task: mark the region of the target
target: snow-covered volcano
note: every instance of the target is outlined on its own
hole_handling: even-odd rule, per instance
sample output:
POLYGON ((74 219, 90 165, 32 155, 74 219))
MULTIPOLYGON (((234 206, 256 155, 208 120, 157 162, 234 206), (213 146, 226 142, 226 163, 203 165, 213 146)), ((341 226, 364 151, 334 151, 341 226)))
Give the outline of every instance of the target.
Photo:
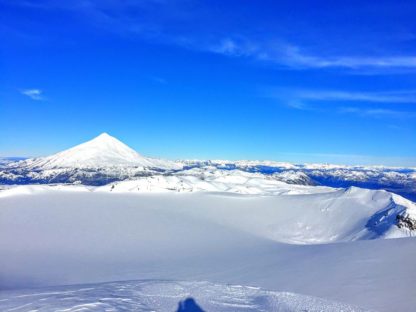
POLYGON ((138 167, 161 168, 170 168, 175 166, 174 162, 160 160, 144 157, 122 142, 106 133, 103 133, 91 140, 64 151, 58 153, 47 157, 36 158, 23 161, 18 165, 28 168, 45 169, 68 168, 97 168, 120 167, 138 167))

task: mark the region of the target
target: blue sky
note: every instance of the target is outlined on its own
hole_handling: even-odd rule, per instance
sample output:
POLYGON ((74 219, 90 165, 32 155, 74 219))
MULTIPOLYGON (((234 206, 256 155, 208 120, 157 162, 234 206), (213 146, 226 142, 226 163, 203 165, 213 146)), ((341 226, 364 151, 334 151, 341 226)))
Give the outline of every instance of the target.
POLYGON ((144 155, 172 158, 227 159, 263 159, 299 162, 319 162, 416 166, 416 3, 411 1, 353 1, 331 4, 327 1, 163 1, 70 0, 64 1, 40 0, 0 0, 0 156, 38 156, 60 151, 105 132, 117 137, 144 155))

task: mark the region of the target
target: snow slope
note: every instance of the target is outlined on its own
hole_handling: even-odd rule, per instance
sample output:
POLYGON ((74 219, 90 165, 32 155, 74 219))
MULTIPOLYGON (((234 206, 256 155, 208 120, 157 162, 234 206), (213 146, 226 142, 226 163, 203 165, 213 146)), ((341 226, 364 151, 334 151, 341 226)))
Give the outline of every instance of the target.
MULTIPOLYGON (((180 303, 183 308, 190 305, 185 300, 197 298, 196 304, 205 311, 214 312, 238 312, 271 311, 281 312, 302 311, 317 312, 321 311, 346 312, 359 312, 364 310, 357 307, 313 297, 284 292, 267 291, 259 288, 236 285, 226 285, 203 282, 163 281, 132 281, 94 284, 36 289, 36 293, 32 291, 12 291, 0 293, 0 310, 5 311, 91 311, 150 311, 171 312, 178 308, 180 303)), ((191 312, 196 310, 184 310, 191 312)))
MULTIPOLYGON (((204 175, 203 179, 195 176, 152 176, 130 181, 124 181, 100 187, 92 187, 64 185, 40 185, 12 187, 0 192, 0 201, 3 197, 7 203, 20 195, 42 195, 55 194, 98 197, 118 194, 122 195, 175 193, 184 194, 189 193, 190 197, 173 197, 173 201, 180 201, 184 198, 205 198, 204 202, 198 204, 198 209, 192 209, 185 212, 227 227, 235 227, 251 234, 279 242, 294 244, 316 244, 353 241, 367 239, 408 237, 416 234, 408 227, 398 227, 398 215, 416 220, 416 205, 400 196, 385 191, 361 189, 353 187, 345 189, 335 189, 323 187, 292 185, 270 179, 265 179, 257 174, 213 171, 211 175, 204 175), (239 204, 235 205, 237 199, 239 204)), ((184 208, 179 206, 178 212, 182 212, 184 208)))
POLYGON ((46 157, 25 160, 17 165, 30 169, 35 169, 42 170, 62 168, 88 168, 123 167, 146 167, 169 168, 178 166, 172 162, 154 159, 144 157, 126 145, 115 138, 103 132, 102 134, 91 140, 59 153, 46 157))
POLYGON ((411 200, 416 201, 416 168, 385 167, 381 166, 354 166, 323 164, 291 164, 278 162, 264 161, 237 161, 213 160, 211 161, 181 161, 188 168, 212 168, 232 170, 240 170, 248 172, 259 172, 268 175, 272 175, 276 178, 289 183, 309 185, 322 185, 334 187, 346 187, 353 186, 374 189, 385 189, 401 195, 411 200))
MULTIPOLYGON (((412 236, 416 229, 416 205, 412 202, 392 193, 381 190, 370 190, 353 187, 342 189, 337 189, 326 187, 288 184, 277 180, 272 176, 235 170, 203 170, 195 168, 175 175, 155 175, 128 181, 117 182, 112 184, 96 188, 95 191, 120 193, 131 192, 135 193, 184 192, 213 192, 250 195, 273 196, 274 205, 270 213, 263 212, 261 216, 265 222, 255 223, 264 230, 269 229, 269 238, 279 241, 291 243, 323 243, 383 237, 403 237, 412 236), (410 222, 409 226, 404 225, 399 229, 396 225, 398 216, 404 217, 410 222)), ((223 214, 223 210, 217 210, 219 215, 223 214)), ((251 223, 251 215, 246 222, 251 223)), ((267 203, 262 209, 271 204, 267 203)), ((245 222, 240 220, 240 225, 245 222)), ((223 207, 220 203, 217 207, 223 207)))
POLYGON ((378 216, 383 223, 384 210, 391 207, 391 193, 354 189, 301 194, 285 194, 270 196, 241 194, 229 192, 160 193, 112 192, 77 186, 39 186, 23 186, 2 191, 0 199, 0 287, 4 289, 141 279, 162 279, 196 281, 254 286, 275 291, 293 292, 347 303, 381 311, 411 311, 416 303, 414 294, 416 243, 414 238, 361 240, 407 233, 389 223, 387 227, 379 228, 372 223, 367 227, 368 221, 378 216), (341 242, 345 243, 317 244, 320 242, 341 242))
MULTIPOLYGON (((98 188, 98 190, 121 192, 131 191, 136 192, 164 192, 169 191, 186 192, 209 191, 264 195, 274 195, 286 193, 295 194, 301 194, 332 191, 334 188, 322 187, 313 187, 302 185, 287 184, 274 176, 268 176, 258 173, 251 173, 238 170, 230 170, 208 169, 192 168, 194 169, 180 171, 173 174, 155 174, 150 176, 132 179, 127 181, 115 182, 98 188)), ((288 175, 291 179, 294 175, 288 175)))

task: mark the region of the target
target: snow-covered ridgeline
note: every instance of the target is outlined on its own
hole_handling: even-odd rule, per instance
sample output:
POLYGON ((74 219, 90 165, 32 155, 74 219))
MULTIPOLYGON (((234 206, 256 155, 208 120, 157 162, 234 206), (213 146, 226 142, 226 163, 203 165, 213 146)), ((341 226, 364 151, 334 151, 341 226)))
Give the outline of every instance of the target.
POLYGON ((302 169, 309 170, 343 170, 341 169, 350 170, 375 171, 385 170, 390 171, 410 170, 416 172, 416 167, 385 166, 379 165, 348 165, 332 164, 310 163, 301 164, 295 163, 275 161, 261 160, 208 160, 190 159, 188 160, 178 160, 177 162, 181 163, 187 166, 213 166, 217 167, 221 166, 225 167, 228 165, 234 165, 238 167, 257 167, 255 166, 273 167, 283 169, 287 169, 298 170, 302 169))
POLYGON ((416 168, 407 168, 376 166, 354 166, 338 165, 316 164, 292 164, 276 162, 260 161, 185 161, 183 163, 186 168, 212 168, 232 170, 240 170, 250 172, 260 172, 267 175, 274 174, 281 174, 283 179, 283 173, 290 173, 293 175, 302 175, 307 178, 287 179, 285 182, 299 184, 313 184, 340 187, 356 186, 365 188, 378 189, 386 189, 400 194, 412 200, 416 200, 416 168))
POLYGON ((304 165, 270 161, 235 161, 219 160, 201 161, 197 160, 173 161, 144 157, 120 141, 104 133, 92 140, 51 156, 25 160, 20 162, 9 160, 0 163, 0 184, 34 184, 65 183, 91 185, 103 185, 117 181, 136 179, 141 177, 161 174, 174 176, 193 175, 201 175, 204 171, 209 175, 211 171, 241 171, 262 173, 264 178, 270 178, 292 184, 307 185, 324 185, 336 187, 356 186, 375 189, 386 189, 403 195, 412 200, 416 199, 416 168, 393 168, 377 166, 352 166, 309 164, 304 165), (193 173, 190 169, 195 169, 193 173))
POLYGON ((116 192, 132 191, 139 192, 164 192, 168 191, 183 192, 195 192, 199 191, 222 192, 263 195, 275 195, 284 193, 297 194, 297 193, 322 192, 332 190, 332 188, 324 187, 320 186, 315 188, 307 187, 308 183, 308 179, 303 174, 286 172, 269 176, 258 173, 252 173, 236 170, 225 170, 201 168, 195 168, 171 174, 155 174, 145 177, 136 178, 125 181, 110 183, 99 188, 96 190, 108 190, 116 192), (299 183, 288 185, 287 180, 295 181, 299 183))

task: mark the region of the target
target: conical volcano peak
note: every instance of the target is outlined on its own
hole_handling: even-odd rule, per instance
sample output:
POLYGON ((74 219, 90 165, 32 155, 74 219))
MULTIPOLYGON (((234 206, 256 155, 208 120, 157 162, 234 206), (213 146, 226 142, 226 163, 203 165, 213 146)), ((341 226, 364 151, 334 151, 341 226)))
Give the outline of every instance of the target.
POLYGON ((102 141, 115 140, 119 141, 119 140, 105 132, 101 133, 101 134, 97 136, 93 139, 91 140, 98 140, 102 141))
POLYGON ((103 149, 102 153, 103 152, 119 152, 124 153, 128 151, 128 153, 133 155, 137 155, 138 153, 116 138, 104 132, 89 141, 74 147, 73 149, 79 148, 96 149, 103 149))
POLYGON ((134 150, 122 142, 106 133, 103 133, 91 140, 66 150, 50 156, 27 161, 31 168, 32 167, 47 169, 60 168, 94 168, 107 167, 130 166, 155 167, 151 160, 142 156, 134 150))
POLYGON ((50 156, 25 160, 19 163, 19 165, 28 169, 46 170, 67 168, 71 169, 82 168, 90 168, 94 169, 98 168, 121 167, 141 167, 167 169, 177 168, 179 165, 167 160, 162 160, 144 157, 128 146, 116 138, 105 132, 86 142, 66 150, 50 156))

